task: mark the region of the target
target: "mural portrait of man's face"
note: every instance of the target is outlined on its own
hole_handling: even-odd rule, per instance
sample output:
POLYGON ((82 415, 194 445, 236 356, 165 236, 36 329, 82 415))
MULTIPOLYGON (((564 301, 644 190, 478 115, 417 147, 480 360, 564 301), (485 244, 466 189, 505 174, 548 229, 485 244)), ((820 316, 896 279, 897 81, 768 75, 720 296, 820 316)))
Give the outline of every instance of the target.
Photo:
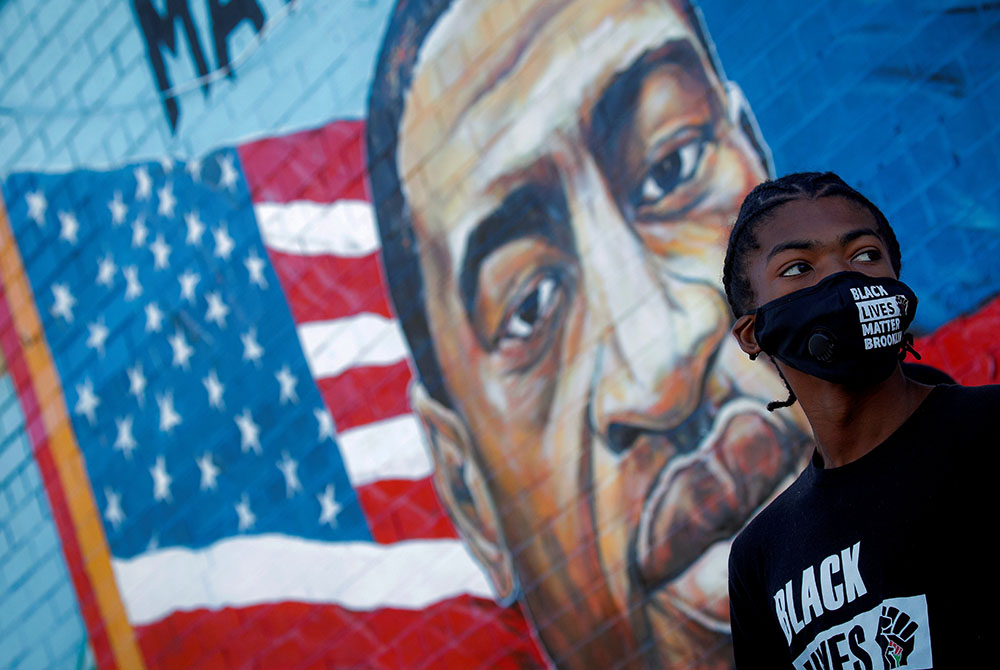
POLYGON ((392 293, 421 375, 412 396, 432 450, 437 491, 473 554, 490 575, 500 597, 521 599, 547 652, 559 667, 729 667, 730 662, 726 568, 730 541, 752 515, 790 480, 808 451, 810 431, 798 409, 770 415, 764 405, 787 394, 777 372, 751 364, 727 335, 732 318, 720 283, 729 228, 745 193, 767 176, 766 153, 738 89, 724 80, 694 11, 678 2, 609 0, 597 2, 459 0, 398 7, 385 41, 370 104, 369 144, 373 193, 392 293))

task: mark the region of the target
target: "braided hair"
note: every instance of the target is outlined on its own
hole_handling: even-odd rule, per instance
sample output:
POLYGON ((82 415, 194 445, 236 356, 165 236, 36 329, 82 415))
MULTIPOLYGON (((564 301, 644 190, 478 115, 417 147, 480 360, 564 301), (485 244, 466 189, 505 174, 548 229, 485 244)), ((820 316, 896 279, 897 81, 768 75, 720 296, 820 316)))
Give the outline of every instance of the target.
MULTIPOLYGON (((867 208, 875 217, 878 234, 886 245, 891 264, 898 278, 901 267, 901 256, 898 241, 885 216, 878 207, 832 172, 801 172, 758 184, 745 198, 730 235, 723 270, 723 283, 727 299, 734 316, 738 318, 754 310, 756 300, 749 278, 749 254, 761 248, 754 232, 754 224, 765 221, 782 205, 793 200, 806 198, 812 200, 829 196, 845 197, 867 208)), ((767 406, 770 411, 796 403, 796 396, 779 368, 778 373, 789 393, 787 400, 770 402, 767 406)))
POLYGON ((724 263, 723 280, 726 296, 733 313, 737 318, 754 310, 755 297, 749 279, 749 253, 760 248, 754 231, 754 224, 767 220, 779 206, 793 200, 804 199, 816 200, 821 197, 838 196, 847 198, 867 208, 873 215, 876 221, 878 234, 886 245, 892 267, 898 277, 901 269, 901 259, 898 241, 885 216, 878 207, 832 172, 803 172, 791 174, 759 184, 745 197, 736 221, 731 231, 724 263))

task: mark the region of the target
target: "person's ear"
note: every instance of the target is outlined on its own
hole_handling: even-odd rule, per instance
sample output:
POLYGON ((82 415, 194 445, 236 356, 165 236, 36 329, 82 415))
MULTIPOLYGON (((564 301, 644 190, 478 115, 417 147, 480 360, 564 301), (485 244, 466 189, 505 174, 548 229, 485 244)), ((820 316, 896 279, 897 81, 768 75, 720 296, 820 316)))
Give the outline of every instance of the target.
POLYGON ((499 515, 473 448, 473 444, 464 422, 455 411, 429 396, 422 384, 415 382, 410 387, 410 405, 420 420, 427 437, 434 466, 433 480, 438 494, 451 519, 474 557, 487 572, 502 604, 511 604, 518 594, 512 559, 503 537, 499 515))
POLYGON ((751 360, 755 359, 762 352, 756 340, 754 331, 755 325, 755 314, 747 314, 738 318, 735 322, 732 328, 732 334, 736 339, 741 349, 750 356, 751 360))

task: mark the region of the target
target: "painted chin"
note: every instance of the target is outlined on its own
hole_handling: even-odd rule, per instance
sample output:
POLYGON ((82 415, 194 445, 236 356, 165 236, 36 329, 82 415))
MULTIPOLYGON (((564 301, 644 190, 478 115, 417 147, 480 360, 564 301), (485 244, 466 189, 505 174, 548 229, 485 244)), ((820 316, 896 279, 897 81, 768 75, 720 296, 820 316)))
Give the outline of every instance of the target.
POLYGON ((637 588, 643 598, 650 598, 656 610, 683 615, 708 629, 728 632, 727 564, 730 542, 756 511, 785 486, 800 464, 807 440, 767 411, 761 403, 740 397, 724 404, 713 417, 711 429, 690 453, 672 459, 656 479, 644 503, 634 547, 637 588))

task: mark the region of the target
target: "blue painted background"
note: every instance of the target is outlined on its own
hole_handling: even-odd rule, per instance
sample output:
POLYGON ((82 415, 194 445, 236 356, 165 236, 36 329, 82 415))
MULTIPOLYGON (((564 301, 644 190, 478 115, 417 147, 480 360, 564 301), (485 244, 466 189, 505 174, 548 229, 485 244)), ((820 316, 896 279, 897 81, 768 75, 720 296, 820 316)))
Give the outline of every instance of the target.
POLYGON ((1000 183, 995 176, 1000 166, 1000 126, 994 120, 1000 101, 1000 6, 984 2, 846 0, 814 3, 768 3, 765 11, 756 3, 703 1, 701 7, 727 75, 742 86, 773 154, 777 174, 810 169, 830 169, 840 174, 879 204, 895 228, 903 251, 903 276, 921 299, 915 327, 926 333, 958 314, 969 312, 997 292, 1000 281, 1000 183))
MULTIPOLYGON (((333 118, 361 118, 373 61, 392 2, 385 0, 287 3, 283 0, 259 0, 266 22, 266 37, 257 41, 249 22, 242 22, 230 36, 229 47, 236 76, 214 78, 207 96, 193 80, 197 75, 183 40, 178 39, 178 57, 164 52, 182 111, 176 133, 172 135, 146 55, 146 46, 130 1, 124 0, 4 0, 0 6, 0 169, 6 174, 12 171, 115 165, 166 156, 189 157, 247 138, 319 125, 333 118)), ((210 23, 205 0, 187 2, 210 68, 214 69, 210 23)), ((164 0, 156 0, 153 4, 163 12, 164 0)))
POLYGON ((83 624, 68 571, 60 549, 57 532, 25 429, 23 416, 9 375, 0 376, 0 558, 0 668, 18 668, 24 670, 93 667, 83 624))

